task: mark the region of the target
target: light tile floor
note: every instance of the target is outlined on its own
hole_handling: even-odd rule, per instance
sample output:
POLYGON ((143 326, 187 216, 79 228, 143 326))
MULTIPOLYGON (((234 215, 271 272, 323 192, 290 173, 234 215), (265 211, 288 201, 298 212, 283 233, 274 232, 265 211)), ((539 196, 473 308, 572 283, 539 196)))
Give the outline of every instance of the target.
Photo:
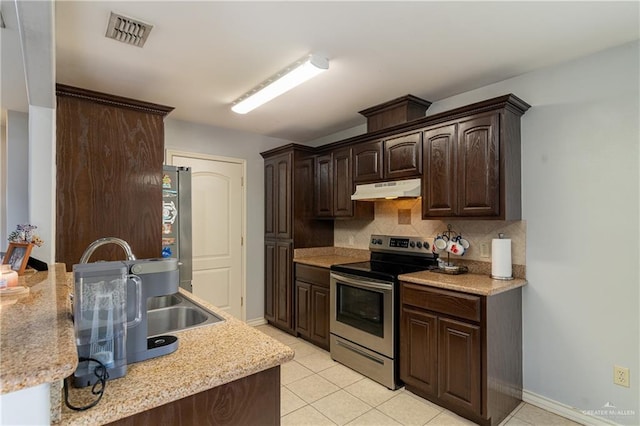
MULTIPOLYGON (((281 422, 283 426, 326 425, 360 425, 364 426, 409 425, 472 425, 475 424, 457 415, 403 389, 393 391, 332 360, 328 352, 268 325, 263 325, 256 328, 296 350, 294 360, 281 365, 281 422)), ((569 426, 577 423, 526 403, 521 403, 500 425, 509 426, 554 425, 569 426)))

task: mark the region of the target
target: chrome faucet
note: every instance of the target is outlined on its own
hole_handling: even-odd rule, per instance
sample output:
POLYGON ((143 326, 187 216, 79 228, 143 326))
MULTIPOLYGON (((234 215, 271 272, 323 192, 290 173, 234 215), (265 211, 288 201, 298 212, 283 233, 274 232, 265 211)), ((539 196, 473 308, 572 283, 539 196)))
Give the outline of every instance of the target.
POLYGON ((127 257, 127 260, 136 260, 135 254, 134 255, 130 246, 127 242, 119 238, 115 237, 105 237, 94 241, 87 247, 82 256, 79 263, 87 263, 91 256, 98 247, 108 244, 112 243, 120 246, 124 251, 127 257))

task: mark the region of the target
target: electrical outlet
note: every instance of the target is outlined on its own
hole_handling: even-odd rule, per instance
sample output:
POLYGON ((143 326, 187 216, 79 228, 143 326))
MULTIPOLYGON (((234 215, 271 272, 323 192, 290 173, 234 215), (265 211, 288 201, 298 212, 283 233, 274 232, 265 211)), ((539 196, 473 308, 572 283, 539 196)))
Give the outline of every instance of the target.
POLYGON ((349 241, 349 245, 352 246, 355 244, 354 237, 353 235, 349 235, 348 239, 349 241))
POLYGON ((489 244, 486 242, 482 242, 480 245, 480 257, 484 258, 488 258, 490 257, 490 253, 489 244))
POLYGON ((629 369, 625 367, 614 365, 614 378, 613 382, 618 385, 626 387, 630 387, 629 376, 629 369))

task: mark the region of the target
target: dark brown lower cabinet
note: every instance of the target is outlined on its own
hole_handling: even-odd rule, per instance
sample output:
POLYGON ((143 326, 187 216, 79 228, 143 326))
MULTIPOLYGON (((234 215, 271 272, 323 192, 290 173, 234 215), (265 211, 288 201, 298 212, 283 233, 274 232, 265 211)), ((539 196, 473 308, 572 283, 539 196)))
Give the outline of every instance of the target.
POLYGON ((400 371, 400 376, 408 390, 475 422, 482 425, 497 425, 522 401, 522 354, 521 289, 515 289, 490 296, 480 296, 403 282, 401 286, 400 371))
POLYGON ((292 267, 293 251, 291 242, 278 240, 265 240, 265 318, 272 324, 290 333, 294 333, 294 327, 292 303, 292 267))
POLYGON ((329 269, 307 265, 297 263, 295 269, 295 280, 296 332, 303 338, 327 350, 329 349, 329 269))
POLYGON ((231 426, 280 425, 280 366, 272 368, 179 400, 120 420, 109 424, 120 426, 190 425, 227 425, 231 426))
POLYGON ((440 399, 470 412, 480 412, 481 401, 480 374, 481 349, 480 344, 480 326, 446 318, 438 318, 438 339, 439 349, 438 358, 439 362, 438 393, 440 399))
POLYGON ((403 306, 402 311, 401 340, 402 348, 400 352, 402 373, 401 377, 406 386, 418 387, 424 392, 437 396, 438 372, 437 365, 437 315, 419 311, 403 306))

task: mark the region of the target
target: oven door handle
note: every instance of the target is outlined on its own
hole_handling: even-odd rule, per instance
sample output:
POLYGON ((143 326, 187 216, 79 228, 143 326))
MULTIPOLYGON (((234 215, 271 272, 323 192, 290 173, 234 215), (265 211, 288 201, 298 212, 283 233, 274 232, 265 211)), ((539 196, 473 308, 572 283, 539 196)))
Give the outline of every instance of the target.
POLYGON ((376 281, 368 281, 351 278, 333 273, 331 273, 330 276, 337 281, 343 282, 354 286, 359 287, 376 290, 382 290, 387 291, 393 289, 393 283, 387 283, 376 281))

